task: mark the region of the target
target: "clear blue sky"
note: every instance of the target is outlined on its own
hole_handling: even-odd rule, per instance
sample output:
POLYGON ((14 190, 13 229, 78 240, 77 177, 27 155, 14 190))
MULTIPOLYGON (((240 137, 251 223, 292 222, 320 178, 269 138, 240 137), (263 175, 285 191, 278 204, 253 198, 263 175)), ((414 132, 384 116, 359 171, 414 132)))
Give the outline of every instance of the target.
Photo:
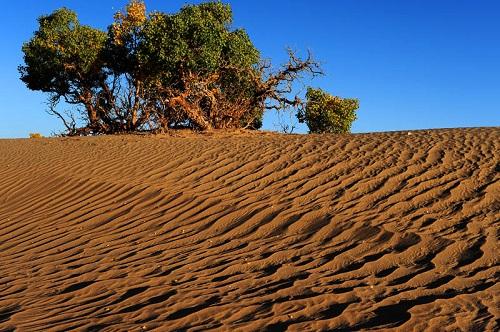
MULTIPOLYGON (((276 64, 286 61, 284 47, 289 46, 298 50, 311 50, 322 63, 327 76, 311 83, 336 95, 359 98, 361 106, 352 132, 365 132, 448 127, 500 126, 500 0, 252 0, 228 0, 234 11, 234 27, 245 27, 256 47, 276 64)), ((45 113, 45 97, 42 93, 30 91, 20 82, 17 66, 22 63, 21 44, 32 36, 37 27, 37 17, 64 6, 77 11, 81 23, 104 29, 111 23, 113 13, 125 5, 126 0, 24 0, 4 3, 0 15, 2 37, 0 89, 0 137, 26 137, 30 131, 47 135, 62 128, 58 120, 45 113)), ((148 9, 175 13, 183 4, 197 2, 170 0, 146 0, 148 9)), ((264 129, 274 130, 277 119, 272 113, 265 116, 264 129)), ((305 132, 306 128, 302 126, 299 131, 305 132)))

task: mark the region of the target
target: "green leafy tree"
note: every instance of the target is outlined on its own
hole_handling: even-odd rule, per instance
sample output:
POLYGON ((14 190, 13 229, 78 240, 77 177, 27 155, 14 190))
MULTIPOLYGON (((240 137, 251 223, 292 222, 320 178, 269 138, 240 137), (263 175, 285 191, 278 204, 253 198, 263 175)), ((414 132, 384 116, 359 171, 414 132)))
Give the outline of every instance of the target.
POLYGON ((49 15, 39 17, 39 29, 31 40, 23 45, 24 59, 25 64, 19 67, 22 81, 32 90, 38 90, 49 93, 51 102, 56 104, 62 97, 67 104, 84 105, 87 112, 87 117, 90 126, 96 125, 99 117, 96 105, 96 91, 101 83, 105 78, 102 68, 101 54, 107 37, 104 32, 80 24, 75 13, 63 7, 49 15))
POLYGON ((147 22, 141 34, 138 56, 141 67, 148 71, 147 78, 150 87, 157 87, 154 95, 159 98, 157 104, 164 106, 162 112, 158 113, 162 122, 168 126, 185 125, 191 127, 203 129, 250 126, 256 129, 260 127, 263 111, 247 103, 255 93, 256 85, 249 73, 256 73, 256 67, 260 61, 260 54, 251 42, 245 31, 241 29, 233 30, 229 28, 232 22, 232 12, 230 6, 216 1, 197 5, 185 5, 177 14, 154 13, 147 22))
POLYGON ((306 102, 305 107, 300 110, 297 115, 299 122, 306 123, 311 133, 349 133, 351 129, 352 124, 357 118, 355 111, 359 108, 359 101, 355 99, 342 98, 335 96, 329 94, 320 89, 308 88, 306 95, 306 102))
POLYGON ((24 63, 19 69, 22 81, 31 89, 49 93, 49 112, 62 119, 70 135, 144 131, 163 131, 171 128, 186 127, 199 130, 210 130, 216 128, 260 128, 265 110, 274 109, 281 111, 289 108, 300 109, 305 103, 292 93, 293 82, 306 75, 315 76, 323 73, 310 54, 303 60, 289 50, 289 62, 274 70, 269 62, 263 60, 244 29, 231 29, 232 15, 231 7, 218 1, 184 6, 175 14, 156 12, 148 14, 143 0, 131 0, 122 12, 116 13, 113 21, 105 32, 80 24, 75 13, 65 8, 39 18, 39 28, 31 39, 23 45, 24 63), (55 108, 61 99, 76 107, 64 115, 55 108), (78 128, 75 119, 75 112, 83 118, 84 124, 78 128))

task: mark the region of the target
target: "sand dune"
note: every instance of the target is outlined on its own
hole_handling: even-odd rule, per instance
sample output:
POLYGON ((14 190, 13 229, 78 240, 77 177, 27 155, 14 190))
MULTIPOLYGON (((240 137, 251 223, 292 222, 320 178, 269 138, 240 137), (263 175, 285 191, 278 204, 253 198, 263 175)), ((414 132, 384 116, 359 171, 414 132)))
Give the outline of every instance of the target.
POLYGON ((128 136, 40 139, 0 140, 0 331, 136 331, 145 330, 306 331, 396 329, 407 331, 436 330, 499 331, 500 308, 500 273, 498 249, 500 210, 500 127, 347 135, 285 135, 259 133, 165 136, 128 136))

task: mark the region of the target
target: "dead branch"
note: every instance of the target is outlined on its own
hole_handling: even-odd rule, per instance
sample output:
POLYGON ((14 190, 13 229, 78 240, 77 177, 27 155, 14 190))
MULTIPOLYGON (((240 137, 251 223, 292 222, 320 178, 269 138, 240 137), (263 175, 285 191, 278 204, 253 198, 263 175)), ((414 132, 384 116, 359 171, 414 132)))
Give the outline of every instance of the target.
POLYGON ((57 105, 60 99, 56 96, 52 96, 47 103, 48 108, 47 113, 54 116, 58 117, 63 123, 66 129, 66 135, 72 136, 77 134, 78 130, 76 126, 76 121, 74 117, 70 112, 66 111, 66 117, 56 110, 57 105))

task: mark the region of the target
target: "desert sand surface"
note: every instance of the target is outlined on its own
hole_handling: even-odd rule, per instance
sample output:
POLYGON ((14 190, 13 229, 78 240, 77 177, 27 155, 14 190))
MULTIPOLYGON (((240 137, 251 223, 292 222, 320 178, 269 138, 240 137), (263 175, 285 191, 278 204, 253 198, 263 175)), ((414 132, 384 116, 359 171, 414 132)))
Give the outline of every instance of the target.
POLYGON ((270 133, 184 134, 157 136, 127 136, 0 140, 0 331, 286 331, 355 331, 359 330, 444 331, 498 331, 500 315, 500 257, 498 248, 500 209, 500 127, 345 135, 283 135, 270 133))

